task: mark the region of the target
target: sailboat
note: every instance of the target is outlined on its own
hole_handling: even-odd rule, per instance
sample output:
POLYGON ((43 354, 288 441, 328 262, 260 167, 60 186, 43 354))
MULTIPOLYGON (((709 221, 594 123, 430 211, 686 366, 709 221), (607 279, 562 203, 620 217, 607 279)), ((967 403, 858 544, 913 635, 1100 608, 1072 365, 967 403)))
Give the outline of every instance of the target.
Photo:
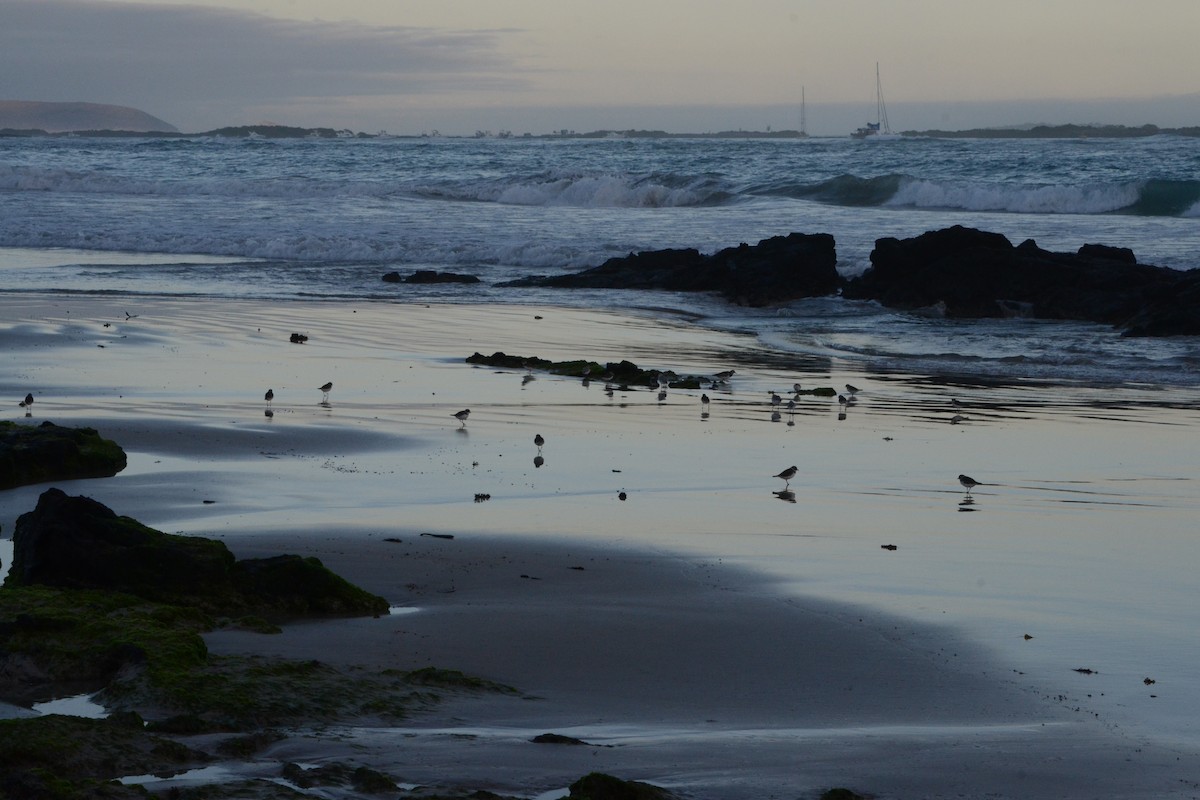
POLYGON ((851 134, 852 138, 878 141, 885 140, 895 140, 901 138, 899 134, 893 132, 890 128, 887 117, 886 107, 884 101, 878 61, 876 65, 877 101, 877 118, 875 123, 868 123, 851 134))
POLYGON ((802 94, 800 108, 800 123, 799 138, 808 138, 806 126, 805 92, 805 89, 802 85, 802 94))

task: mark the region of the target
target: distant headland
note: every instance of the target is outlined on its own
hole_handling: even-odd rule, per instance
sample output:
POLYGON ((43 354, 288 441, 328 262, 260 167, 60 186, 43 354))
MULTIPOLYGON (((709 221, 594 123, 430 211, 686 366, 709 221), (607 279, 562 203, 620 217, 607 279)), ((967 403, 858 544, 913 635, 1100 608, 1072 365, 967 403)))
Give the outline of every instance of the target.
POLYGON ((160 133, 178 133, 178 129, 169 123, 137 109, 123 106, 81 102, 48 102, 0 100, 0 132, 10 135, 52 135, 104 130, 128 132, 132 134, 160 133))
MULTIPOLYGON (((123 106, 78 102, 0 101, 0 136, 15 137, 91 136, 96 137, 166 137, 219 136, 235 138, 294 139, 439 138, 438 132, 397 136, 386 132, 370 133, 324 127, 300 127, 266 123, 232 126, 188 133, 180 132, 176 126, 140 110, 123 106)), ((1150 124, 1139 126, 1065 124, 973 129, 956 131, 935 130, 903 131, 902 136, 935 138, 1044 139, 1081 138, 1134 138, 1163 135, 1200 137, 1200 127, 1162 128, 1150 124)), ((478 131, 473 135, 447 138, 595 139, 624 138, 665 139, 705 138, 718 139, 805 139, 809 136, 801 130, 770 130, 762 131, 733 130, 699 133, 674 133, 661 130, 627 129, 604 129, 586 132, 563 129, 542 134, 478 131)))

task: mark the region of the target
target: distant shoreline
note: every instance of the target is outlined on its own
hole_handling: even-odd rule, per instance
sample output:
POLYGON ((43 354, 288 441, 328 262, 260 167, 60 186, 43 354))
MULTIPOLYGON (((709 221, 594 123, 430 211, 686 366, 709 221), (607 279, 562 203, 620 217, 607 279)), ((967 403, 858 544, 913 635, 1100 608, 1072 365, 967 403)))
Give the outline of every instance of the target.
MULTIPOLYGON (((101 130, 50 132, 40 129, 0 128, 0 137, 19 138, 64 138, 81 137, 136 138, 184 138, 207 137, 280 139, 512 139, 534 140, 555 139, 795 139, 848 137, 812 137, 798 130, 761 131, 734 130, 702 133, 675 133, 659 130, 616 130, 604 129, 582 133, 568 130, 539 134, 522 134, 479 132, 473 135, 399 134, 354 132, 348 129, 309 128, 275 125, 248 125, 224 127, 202 132, 101 130)), ((1047 139, 1103 138, 1142 138, 1160 135, 1200 137, 1200 126, 1164 128, 1149 124, 1141 126, 1064 124, 1014 128, 981 128, 956 131, 937 130, 903 131, 902 136, 916 138, 1047 139)))

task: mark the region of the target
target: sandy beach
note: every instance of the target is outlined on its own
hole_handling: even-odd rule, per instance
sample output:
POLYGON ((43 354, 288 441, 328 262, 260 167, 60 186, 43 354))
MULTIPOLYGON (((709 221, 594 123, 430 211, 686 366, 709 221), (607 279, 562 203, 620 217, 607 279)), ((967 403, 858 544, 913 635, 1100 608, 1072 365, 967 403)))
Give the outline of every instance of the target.
MULTIPOLYGON (((255 653, 405 669, 436 665, 514 686, 520 694, 454 698, 398 728, 361 724, 293 735, 231 771, 267 775, 287 761, 356 760, 415 784, 476 788, 525 797, 551 796, 590 770, 648 781, 696 798, 810 797, 836 785, 881 797, 1191 797, 1200 794, 1200 692, 1194 684, 1196 603, 1196 391, 954 384, 816 359, 787 364, 746 335, 702 330, 657 311, 606 313, 546 307, 255 302, 23 295, 0 297, 0 342, 8 354, 0 394, 14 398, 8 420, 92 426, 127 449, 130 467, 114 478, 55 484, 162 530, 220 538, 240 557, 290 552, 309 555, 393 604, 389 617, 288 625, 279 636, 225 631, 206 636, 212 653, 255 653), (475 351, 636 364, 698 376, 738 370, 705 411, 696 391, 605 390, 602 382, 467 365, 475 351), (795 381, 806 387, 860 387, 854 404, 805 395, 773 422, 768 391, 789 392, 795 381), (527 740, 546 731, 577 737, 591 746, 534 745, 527 740), (955 476, 965 471, 983 483, 967 497, 955 476), (795 463, 789 497, 775 473, 795 463), (28 418, 15 402, 28 391, 37 398, 28 418)), ((47 486, 29 486, 0 496, 2 536, 47 486)))

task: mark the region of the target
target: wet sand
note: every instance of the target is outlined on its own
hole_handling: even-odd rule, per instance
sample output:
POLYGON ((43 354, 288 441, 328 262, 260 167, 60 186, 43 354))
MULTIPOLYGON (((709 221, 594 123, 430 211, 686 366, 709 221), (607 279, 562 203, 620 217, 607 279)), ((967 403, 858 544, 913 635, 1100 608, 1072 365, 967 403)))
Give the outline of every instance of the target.
MULTIPOLYGON (((837 784, 882 796, 1139 797, 1191 796, 1199 783, 1190 564, 1194 562, 1196 399, 1181 393, 950 385, 916 376, 881 376, 829 361, 790 365, 744 336, 702 331, 653 313, 618 315, 549 308, 1 297, 0 344, 11 354, 0 392, 38 398, 28 420, 14 402, 11 420, 93 426, 128 449, 131 466, 116 478, 59 484, 163 530, 223 538, 239 556, 289 551, 317 555, 331 568, 409 611, 385 618, 292 625, 281 635, 211 634, 212 652, 259 652, 407 669, 436 664, 513 685, 523 696, 460 698, 397 729, 362 727, 290 738, 242 770, 267 770, 273 762, 356 758, 414 783, 449 783, 525 795, 556 790, 592 769, 667 785, 700 797, 805 796, 837 784), (604 391, 601 383, 468 366, 461 359, 475 351, 620 361, 696 374, 739 371, 704 414, 696 392, 604 391), (773 423, 767 393, 796 383, 863 388, 854 406, 806 396, 773 423), (527 738, 548 731, 576 736, 595 747, 532 745, 527 738), (801 468, 782 502, 774 474, 793 463, 801 468), (954 477, 961 471, 986 482, 967 499, 954 477), (327 405, 316 386, 334 381, 327 405), (450 415, 471 407, 465 428, 450 415), (537 433, 547 438, 535 467, 537 433)), ((6 533, 45 487, 24 487, 0 498, 0 523, 6 533)))

